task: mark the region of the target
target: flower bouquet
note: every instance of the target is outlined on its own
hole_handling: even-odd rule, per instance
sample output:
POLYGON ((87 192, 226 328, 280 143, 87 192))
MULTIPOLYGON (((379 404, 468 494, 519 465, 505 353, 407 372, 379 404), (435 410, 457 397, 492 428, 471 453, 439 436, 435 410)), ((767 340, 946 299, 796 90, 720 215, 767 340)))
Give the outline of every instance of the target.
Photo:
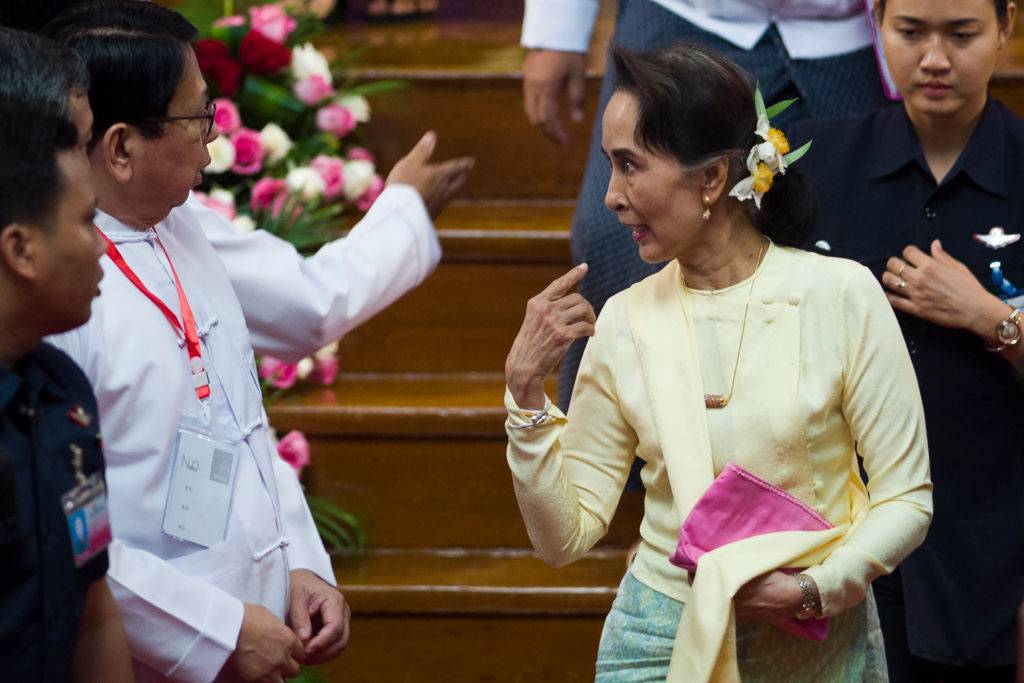
POLYGON ((314 249, 332 238, 338 216, 348 209, 366 212, 383 189, 384 180, 376 171, 372 152, 357 144, 361 126, 371 118, 367 96, 402 86, 394 80, 357 84, 344 76, 344 59, 332 63, 310 41, 324 30, 322 22, 311 14, 292 12, 279 3, 251 6, 245 14, 236 14, 231 0, 191 0, 177 9, 200 29, 195 55, 215 103, 215 120, 220 136, 208 145, 212 161, 206 170, 198 198, 229 219, 240 233, 260 228, 284 238, 300 250, 314 249))

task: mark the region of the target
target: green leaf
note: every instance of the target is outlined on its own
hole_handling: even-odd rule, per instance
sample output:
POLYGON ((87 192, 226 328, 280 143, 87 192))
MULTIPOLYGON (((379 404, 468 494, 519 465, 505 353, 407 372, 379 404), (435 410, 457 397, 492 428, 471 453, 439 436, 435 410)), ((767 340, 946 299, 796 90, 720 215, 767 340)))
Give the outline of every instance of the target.
POLYGON ((188 3, 175 8, 179 13, 197 28, 200 38, 206 38, 211 36, 213 22, 222 17, 222 6, 220 0, 192 0, 188 3))
POLYGON ((305 666, 303 665, 298 677, 288 679, 289 683, 328 683, 328 679, 316 668, 305 666))
POLYGON ((286 130, 293 130, 307 112, 307 107, 289 91, 279 85, 259 76, 250 74, 245 79, 241 89, 234 99, 247 126, 259 130, 266 124, 272 122, 276 123, 286 130))
POLYGON ((319 533, 325 537, 325 541, 329 541, 331 546, 330 550, 353 549, 358 547, 356 539, 347 531, 329 517, 323 513, 313 512, 312 515, 317 527, 319 533), (329 540, 326 536, 330 536, 329 540))
POLYGON ((811 147, 812 141, 809 141, 799 148, 788 154, 783 157, 787 164, 792 164, 802 158, 811 147))
POLYGON ((340 92, 340 96, 355 95, 370 96, 386 92, 390 92, 402 90, 408 87, 408 82, 400 80, 383 80, 364 83, 346 88, 340 92))
POLYGON ((759 119, 763 117, 767 118, 763 97, 758 84, 755 87, 755 91, 754 95, 755 99, 755 112, 758 118, 759 119))
POLYGON ((335 533, 329 526, 323 525, 318 517, 317 513, 311 513, 318 532, 324 542, 327 551, 330 552, 336 550, 344 550, 350 548, 352 543, 347 544, 343 538, 335 533))
POLYGON ((797 98, 791 98, 793 99, 784 100, 774 104, 766 110, 766 114, 769 120, 773 119, 787 109, 799 99, 797 98))

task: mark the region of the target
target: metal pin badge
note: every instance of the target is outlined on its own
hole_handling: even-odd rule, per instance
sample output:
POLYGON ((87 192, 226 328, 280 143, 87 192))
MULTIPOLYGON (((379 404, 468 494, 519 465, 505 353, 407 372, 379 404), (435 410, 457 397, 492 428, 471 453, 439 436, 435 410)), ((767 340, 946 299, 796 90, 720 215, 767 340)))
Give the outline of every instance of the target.
POLYGON ((83 428, 87 428, 90 426, 93 418, 81 405, 77 404, 65 413, 71 421, 83 428))
POLYGON ((1004 228, 998 226, 994 226, 985 234, 977 233, 973 235, 973 239, 991 249, 1000 249, 1016 242, 1021 238, 1021 234, 1007 234, 1004 228))

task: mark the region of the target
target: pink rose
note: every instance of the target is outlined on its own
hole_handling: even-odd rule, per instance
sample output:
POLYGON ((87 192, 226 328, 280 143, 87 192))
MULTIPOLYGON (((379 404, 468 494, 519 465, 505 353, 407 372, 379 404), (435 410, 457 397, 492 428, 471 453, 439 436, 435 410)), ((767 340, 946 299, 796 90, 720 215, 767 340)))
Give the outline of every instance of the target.
POLYGON ((314 368, 311 376, 313 380, 318 382, 325 386, 329 386, 333 384, 339 372, 339 364, 337 356, 332 355, 322 357, 314 356, 314 368))
POLYGON ((195 196, 203 205, 226 218, 230 221, 235 219, 237 212, 233 200, 229 202, 226 198, 231 195, 225 191, 215 191, 214 194, 219 196, 211 196, 203 192, 195 191, 195 196))
POLYGON ((241 175, 253 175, 262 171, 263 149, 258 131, 243 127, 238 129, 229 137, 235 148, 236 158, 232 171, 241 175))
POLYGON ((284 44, 285 40, 297 28, 297 21, 286 13, 278 4, 266 4, 250 8, 249 13, 252 29, 267 38, 280 44, 284 44))
POLYGON ((242 123, 240 114, 235 104, 230 99, 222 97, 214 100, 216 111, 214 119, 215 123, 220 134, 225 135, 229 135, 241 127, 242 123))
POLYGON ((293 430, 280 439, 277 446, 278 456, 295 470, 297 476, 301 476, 302 471, 310 462, 310 446, 307 439, 301 431, 293 430))
POLYGON ((295 385, 298 378, 298 369, 296 364, 290 364, 271 356, 264 356, 260 361, 258 369, 259 376, 263 379, 268 380, 272 387, 282 389, 288 389, 295 385))
POLYGON ((287 185, 284 179, 265 177, 256 182, 251 190, 250 205, 254 211, 270 210, 275 218, 279 214, 288 194, 287 185))
POLYGON ((317 74, 313 74, 296 82, 293 87, 293 91, 296 97, 302 102, 308 106, 314 106, 334 94, 333 86, 323 75, 317 74))
POLYGON ((358 210, 364 212, 368 211, 384 189, 384 179, 379 175, 375 174, 371 180, 369 186, 362 196, 357 199, 355 205, 358 210))
POLYGON ((341 138, 349 134, 356 127, 357 123, 355 118, 349 110, 340 104, 334 103, 321 108, 317 113, 316 118, 316 124, 320 130, 331 133, 341 138))
POLYGON ((264 177, 255 183, 252 189, 250 203, 253 209, 258 211, 269 209, 277 198, 288 191, 284 180, 270 177, 264 177))
POLYGON ((246 22, 245 16, 237 15, 231 15, 229 16, 225 16, 218 19, 213 22, 212 26, 216 28, 231 28, 244 26, 246 22))
POLYGON ((310 167, 317 171, 325 183, 324 196, 327 199, 333 199, 342 193, 344 189, 343 164, 342 160, 336 157, 331 157, 324 155, 319 155, 310 162, 310 167))
POLYGON ((369 150, 363 147, 356 146, 349 149, 348 159, 352 161, 360 160, 367 161, 374 164, 374 156, 369 150))

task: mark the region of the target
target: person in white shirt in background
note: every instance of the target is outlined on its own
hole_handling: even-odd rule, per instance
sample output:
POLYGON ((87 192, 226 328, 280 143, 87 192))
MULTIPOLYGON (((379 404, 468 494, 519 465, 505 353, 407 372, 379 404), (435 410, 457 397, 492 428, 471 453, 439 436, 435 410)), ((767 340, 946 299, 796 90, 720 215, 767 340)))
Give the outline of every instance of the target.
POLYGON ((317 664, 337 656, 347 643, 349 614, 295 475, 271 450, 251 345, 284 357, 299 358, 337 337, 418 284, 435 268, 440 251, 431 223, 463 181, 473 161, 466 159, 430 164, 434 138, 429 134, 391 171, 387 188, 353 235, 306 260, 270 235, 233 236, 228 225, 189 197, 210 159, 206 145, 215 138, 208 93, 191 46, 196 30, 177 13, 150 3, 119 0, 72 9, 54 20, 44 32, 81 54, 91 73, 90 101, 96 118, 89 157, 100 206, 96 225, 109 241, 103 286, 89 324, 51 339, 83 368, 96 390, 105 436, 111 524, 116 539, 108 580, 124 619, 137 680, 278 680, 297 674, 299 663, 317 664))
MULTIPOLYGON (((621 0, 612 45, 638 52, 652 51, 683 40, 716 49, 745 69, 760 87, 768 105, 783 99, 800 98, 779 120, 781 126, 800 118, 852 115, 867 112, 886 103, 872 42, 870 18, 865 0, 621 0)), ((521 43, 527 50, 524 66, 524 108, 529 120, 553 141, 564 144, 570 139, 559 112, 565 98, 573 122, 584 119, 586 54, 601 0, 526 0, 521 43)), ((611 95, 611 69, 605 76, 591 141, 586 170, 572 225, 573 264, 588 263, 589 269, 578 290, 600 313, 606 299, 659 269, 660 265, 643 264, 627 231, 622 231, 613 215, 602 204, 610 176, 608 162, 601 152, 601 115, 611 95)), ((561 363, 558 386, 559 405, 566 410, 586 338, 573 345, 561 363)))

